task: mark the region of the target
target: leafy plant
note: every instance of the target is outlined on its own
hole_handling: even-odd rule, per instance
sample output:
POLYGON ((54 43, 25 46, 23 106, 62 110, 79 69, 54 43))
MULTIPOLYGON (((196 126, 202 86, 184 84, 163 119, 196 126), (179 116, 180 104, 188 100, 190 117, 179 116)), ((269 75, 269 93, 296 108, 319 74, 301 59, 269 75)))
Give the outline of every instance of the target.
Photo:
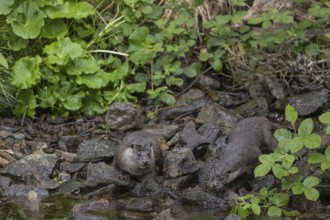
MULTIPOLYGON (((258 160, 262 163, 255 168, 254 173, 256 177, 262 177, 271 172, 273 176, 281 181, 281 185, 280 189, 273 188, 269 193, 266 189, 262 189, 257 195, 249 194, 240 198, 239 201, 232 211, 239 214, 245 219, 251 211, 259 216, 263 208, 269 217, 279 217, 283 215, 291 216, 299 213, 296 211, 286 211, 282 206, 287 206, 292 195, 304 195, 306 199, 313 201, 317 201, 320 195, 317 187, 321 180, 315 176, 304 176, 300 174, 298 167, 294 163, 300 159, 299 152, 304 146, 308 151, 313 151, 321 145, 321 138, 318 134, 312 133, 314 128, 312 119, 304 119, 300 124, 298 130, 292 134, 289 130, 281 128, 275 131, 274 135, 278 142, 278 146, 273 153, 260 155, 258 160)), ((329 145, 323 153, 315 152, 309 156, 308 163, 304 164, 306 168, 310 164, 321 164, 322 171, 329 169, 329 163, 330 147, 329 145)), ((287 121, 295 128, 295 123, 298 118, 297 113, 291 105, 288 105, 285 110, 285 116, 287 121)), ((320 121, 327 124, 327 133, 330 120, 330 113, 324 113, 319 117, 320 121)))

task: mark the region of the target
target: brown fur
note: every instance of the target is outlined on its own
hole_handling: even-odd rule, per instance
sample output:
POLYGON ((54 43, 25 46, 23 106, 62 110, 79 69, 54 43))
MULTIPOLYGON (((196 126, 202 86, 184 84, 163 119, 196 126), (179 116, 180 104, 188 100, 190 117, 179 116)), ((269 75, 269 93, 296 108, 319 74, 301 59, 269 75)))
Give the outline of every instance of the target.
POLYGON ((260 146, 266 146, 269 150, 273 150, 277 147, 277 142, 273 136, 273 130, 275 125, 273 124, 264 117, 251 117, 242 120, 235 125, 229 137, 228 145, 222 153, 214 168, 214 177, 210 184, 212 188, 218 190, 223 188, 223 186, 235 180, 240 175, 252 168, 258 163, 258 157, 261 153, 260 146))
POLYGON ((158 136, 144 131, 137 131, 129 134, 125 136, 119 146, 117 147, 114 158, 114 166, 128 173, 132 177, 140 181, 146 179, 155 178, 156 172, 156 164, 158 165, 162 160, 162 152, 159 145, 158 140, 158 136))

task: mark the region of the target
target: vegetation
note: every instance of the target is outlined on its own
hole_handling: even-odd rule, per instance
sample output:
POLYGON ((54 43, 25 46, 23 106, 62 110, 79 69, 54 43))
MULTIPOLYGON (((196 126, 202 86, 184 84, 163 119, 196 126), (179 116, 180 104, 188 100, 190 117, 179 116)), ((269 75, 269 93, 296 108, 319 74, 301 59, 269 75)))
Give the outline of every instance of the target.
MULTIPOLYGON (((232 209, 232 212, 237 213, 244 218, 247 218, 251 212, 258 215, 265 211, 269 217, 294 216, 300 213, 297 211, 288 211, 288 205, 293 195, 303 195, 306 199, 314 202, 318 200, 320 195, 317 187, 321 181, 318 177, 311 175, 311 170, 307 173, 297 167, 297 161, 301 160, 305 163, 301 166, 304 170, 313 165, 321 168, 321 171, 324 172, 330 168, 330 145, 322 152, 314 151, 321 146, 321 139, 320 135, 313 133, 313 121, 309 118, 302 121, 296 132, 295 125, 297 118, 297 113, 292 106, 288 105, 285 111, 286 120, 290 122, 294 130, 293 134, 288 129, 278 129, 274 135, 278 142, 278 146, 274 152, 270 154, 264 154, 259 156, 260 165, 255 168, 254 172, 256 177, 263 177, 271 172, 274 177, 280 181, 280 188, 275 188, 268 191, 265 187, 256 195, 250 194, 240 197, 237 206, 232 209), (305 147, 310 153, 308 160, 303 160, 299 153, 305 147)), ((319 116, 319 120, 326 125, 326 133, 330 134, 330 111, 319 116)))
POLYGON ((207 2, 197 0, 189 1, 122 0, 118 1, 96 0, 91 2, 72 0, 0 0, 0 48, 0 70, 4 85, 15 88, 5 93, 16 98, 15 113, 20 117, 24 115, 35 117, 36 109, 41 108, 65 115, 75 112, 91 115, 104 113, 111 103, 122 100, 136 102, 138 92, 141 97, 155 100, 155 104, 175 105, 175 92, 206 71, 219 73, 219 77, 226 77, 230 82, 226 85, 228 89, 236 89, 255 77, 258 69, 264 74, 270 74, 283 80, 294 88, 301 89, 316 87, 324 82, 326 68, 321 61, 328 58, 328 52, 325 48, 329 43, 329 35, 308 36, 315 30, 329 23, 330 5, 328 1, 321 1, 306 5, 304 0, 295 0, 295 8, 303 8, 309 17, 298 17, 293 10, 287 11, 267 10, 242 22, 247 10, 245 0, 229 0, 212 13, 202 13, 207 2), (313 63, 303 70, 308 71, 311 66, 319 69, 311 74, 303 74, 292 71, 298 64, 297 59, 301 54, 313 63))

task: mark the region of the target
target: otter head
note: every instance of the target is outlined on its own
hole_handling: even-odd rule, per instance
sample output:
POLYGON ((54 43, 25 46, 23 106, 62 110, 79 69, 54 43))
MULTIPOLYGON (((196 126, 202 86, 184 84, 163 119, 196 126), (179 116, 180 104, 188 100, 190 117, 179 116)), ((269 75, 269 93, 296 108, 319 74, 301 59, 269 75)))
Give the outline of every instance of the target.
POLYGON ((132 143, 130 146, 130 148, 132 152, 132 157, 131 159, 136 163, 136 167, 139 169, 145 169, 149 167, 154 162, 153 149, 153 148, 150 143, 148 144, 136 144, 132 143))

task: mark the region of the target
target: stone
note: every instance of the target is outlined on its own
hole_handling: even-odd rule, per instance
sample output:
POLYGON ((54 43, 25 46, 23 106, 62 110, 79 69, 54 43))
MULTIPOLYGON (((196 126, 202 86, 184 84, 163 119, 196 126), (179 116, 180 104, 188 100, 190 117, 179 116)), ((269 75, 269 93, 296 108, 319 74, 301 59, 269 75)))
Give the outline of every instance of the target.
POLYGON ((117 208, 120 209, 134 211, 151 212, 153 209, 153 203, 151 199, 145 198, 128 198, 126 199, 119 199, 117 202, 117 208))
POLYGON ((90 140, 86 140, 81 143, 78 148, 77 153, 78 160, 81 162, 91 162, 108 161, 112 161, 116 147, 118 146, 118 143, 113 141, 101 139, 92 139, 90 140))

